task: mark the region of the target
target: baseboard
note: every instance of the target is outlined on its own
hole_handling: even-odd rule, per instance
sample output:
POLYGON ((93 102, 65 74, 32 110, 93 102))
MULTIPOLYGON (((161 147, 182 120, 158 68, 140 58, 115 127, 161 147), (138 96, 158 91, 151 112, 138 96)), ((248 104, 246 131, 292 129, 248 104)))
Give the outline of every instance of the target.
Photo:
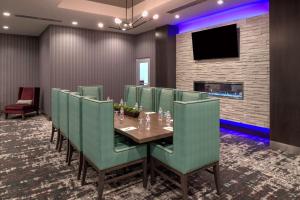
POLYGON ((52 121, 51 117, 45 113, 43 112, 40 113, 43 115, 48 119, 46 120, 52 121))
POLYGON ((300 147, 295 146, 282 143, 274 141, 272 141, 271 139, 270 144, 271 149, 278 150, 286 151, 287 152, 293 154, 300 154, 300 147))

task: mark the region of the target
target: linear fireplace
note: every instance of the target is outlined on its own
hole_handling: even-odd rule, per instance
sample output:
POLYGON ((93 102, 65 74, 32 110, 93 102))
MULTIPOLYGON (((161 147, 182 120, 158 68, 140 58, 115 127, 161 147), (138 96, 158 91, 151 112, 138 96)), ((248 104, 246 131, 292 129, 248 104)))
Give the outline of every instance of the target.
POLYGON ((239 82, 211 82, 199 81, 195 81, 194 84, 194 90, 197 91, 206 92, 211 96, 221 97, 235 99, 241 100, 244 98, 243 83, 239 82))

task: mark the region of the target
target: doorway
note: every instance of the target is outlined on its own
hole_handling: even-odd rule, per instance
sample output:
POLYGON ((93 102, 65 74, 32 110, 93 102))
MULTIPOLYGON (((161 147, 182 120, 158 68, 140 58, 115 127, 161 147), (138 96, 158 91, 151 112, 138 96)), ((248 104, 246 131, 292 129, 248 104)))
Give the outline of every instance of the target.
POLYGON ((136 60, 137 72, 137 85, 141 85, 148 86, 150 85, 150 58, 145 58, 143 59, 138 59, 136 60))

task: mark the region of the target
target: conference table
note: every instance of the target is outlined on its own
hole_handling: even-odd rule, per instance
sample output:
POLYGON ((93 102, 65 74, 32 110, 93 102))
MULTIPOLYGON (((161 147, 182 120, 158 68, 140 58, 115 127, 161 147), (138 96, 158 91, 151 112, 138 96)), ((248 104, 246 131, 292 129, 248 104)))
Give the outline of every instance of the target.
MULTIPOLYGON (((131 139, 137 143, 142 144, 149 143, 155 141, 173 136, 173 128, 167 126, 165 120, 160 121, 159 118, 158 114, 153 112, 148 112, 149 116, 150 116, 150 128, 151 129, 147 130, 144 125, 143 127, 139 127, 139 122, 138 118, 136 118, 130 117, 125 115, 124 120, 120 120, 119 116, 114 118, 114 123, 115 131, 118 133, 131 139)), ((144 115, 148 113, 145 111, 144 115)))

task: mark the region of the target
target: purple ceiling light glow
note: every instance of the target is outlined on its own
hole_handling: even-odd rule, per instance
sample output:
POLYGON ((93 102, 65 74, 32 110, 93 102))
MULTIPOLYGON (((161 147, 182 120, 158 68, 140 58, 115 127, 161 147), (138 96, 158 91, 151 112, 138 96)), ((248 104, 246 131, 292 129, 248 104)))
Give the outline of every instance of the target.
POLYGON ((179 30, 179 34, 199 29, 217 25, 222 24, 223 24, 242 19, 253 17, 269 13, 269 0, 260 0, 255 2, 247 4, 241 5, 237 7, 232 8, 225 10, 220 11, 216 13, 210 14, 211 15, 200 16, 191 20, 180 23, 177 25, 179 30))

